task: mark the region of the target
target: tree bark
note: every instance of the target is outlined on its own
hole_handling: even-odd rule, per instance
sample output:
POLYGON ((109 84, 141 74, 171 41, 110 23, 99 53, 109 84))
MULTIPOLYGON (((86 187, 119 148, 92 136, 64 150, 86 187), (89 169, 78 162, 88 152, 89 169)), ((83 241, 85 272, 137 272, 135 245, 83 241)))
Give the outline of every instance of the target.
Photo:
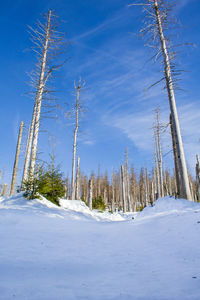
POLYGON ((124 172, 124 168, 122 164, 121 167, 121 178, 122 194, 122 199, 123 211, 125 214, 126 210, 126 204, 125 189, 125 181, 124 172))
POLYGON ((76 191, 75 196, 76 200, 80 200, 80 176, 79 167, 80 161, 80 157, 78 157, 77 162, 76 177, 76 191))
POLYGON ((160 39, 163 58, 165 69, 165 76, 167 89, 172 119, 173 128, 177 152, 178 162, 180 173, 180 193, 179 197, 184 198, 191 200, 191 195, 188 176, 183 146, 178 117, 175 99, 173 84, 171 72, 171 67, 168 52, 164 35, 162 25, 159 8, 157 0, 154 0, 154 7, 155 13, 158 29, 160 39))
POLYGON ((72 168, 72 172, 71 189, 71 198, 74 199, 75 197, 75 170, 76 156, 77 140, 77 136, 79 125, 79 111, 80 107, 79 102, 80 93, 81 85, 81 80, 79 80, 79 84, 77 88, 76 86, 76 125, 74 131, 73 151, 72 168))
POLYGON ((32 149, 30 165, 30 171, 29 175, 31 179, 32 178, 34 177, 36 163, 37 149, 38 140, 39 126, 40 121, 41 107, 44 89, 49 74, 45 75, 46 66, 47 62, 47 58, 48 46, 50 38, 50 28, 52 11, 50 9, 48 13, 48 18, 45 35, 46 35, 45 40, 44 48, 43 51, 41 65, 39 78, 35 102, 35 107, 34 109, 32 123, 34 122, 34 128, 32 145, 32 149), (34 118, 34 112, 35 114, 35 121, 34 118))
POLYGON ((10 194, 11 196, 14 193, 15 189, 16 180, 18 167, 19 154, 20 154, 21 141, 23 128, 23 122, 22 120, 20 127, 19 132, 17 145, 15 159, 13 170, 11 185, 10 194))
POLYGON ((88 206, 91 211, 92 209, 92 186, 93 184, 91 179, 89 180, 88 189, 88 206))

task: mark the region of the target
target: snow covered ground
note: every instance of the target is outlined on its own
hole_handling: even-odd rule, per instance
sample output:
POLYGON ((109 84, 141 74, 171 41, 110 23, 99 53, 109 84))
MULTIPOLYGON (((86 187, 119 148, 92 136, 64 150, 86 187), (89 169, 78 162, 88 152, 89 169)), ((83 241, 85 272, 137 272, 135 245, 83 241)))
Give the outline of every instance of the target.
POLYGON ((91 212, 82 202, 61 201, 62 207, 58 207, 45 200, 26 201, 20 193, 10 198, 0 198, 0 300, 12 299, 23 300, 122 300, 200 300, 200 204, 194 203, 184 200, 176 200, 168 198, 158 200, 154 207, 148 207, 132 219, 133 214, 115 214, 91 212))

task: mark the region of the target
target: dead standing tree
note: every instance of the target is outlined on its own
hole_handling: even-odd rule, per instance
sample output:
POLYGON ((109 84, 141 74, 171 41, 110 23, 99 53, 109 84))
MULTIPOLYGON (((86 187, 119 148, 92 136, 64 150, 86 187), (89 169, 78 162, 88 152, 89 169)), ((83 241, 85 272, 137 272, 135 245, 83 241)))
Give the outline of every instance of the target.
POLYGON ((72 167, 72 171, 71 190, 71 199, 75 199, 76 186, 75 183, 75 169, 76 159, 77 141, 77 136, 79 125, 79 117, 80 113, 82 110, 82 106, 80 100, 80 92, 83 88, 85 86, 85 82, 82 82, 81 77, 79 80, 78 86, 77 86, 74 81, 74 87, 76 91, 76 104, 74 105, 75 117, 75 126, 74 133, 73 148, 73 152, 72 167))
POLYGON ((196 178, 197 192, 197 196, 199 202, 200 199, 200 167, 199 158, 197 154, 196 157, 196 178))
POLYGON ((80 173, 79 169, 80 161, 80 157, 78 157, 77 161, 76 176, 76 188, 75 195, 75 199, 80 200, 80 173))
POLYGON ((22 120, 20 127, 19 132, 17 145, 15 159, 13 170, 11 185, 10 194, 11 195, 13 194, 15 190, 15 186, 17 174, 18 164, 20 151, 21 143, 22 134, 23 126, 23 122, 22 120))
POLYGON ((158 198, 159 198, 164 196, 164 191, 163 172, 163 160, 162 156, 161 139, 161 134, 162 126, 160 122, 159 114, 159 110, 158 107, 155 111, 155 117, 156 121, 154 126, 154 130, 155 148, 155 167, 157 179, 157 190, 158 198))
POLYGON ((39 129, 41 114, 42 101, 44 98, 50 91, 47 87, 47 83, 52 75, 53 71, 54 71, 61 65, 54 65, 50 66, 53 60, 60 52, 60 47, 63 43, 64 36, 57 31, 58 25, 56 16, 52 10, 49 10, 45 17, 44 23, 38 22, 37 27, 34 29, 30 27, 32 41, 34 44, 33 50, 37 53, 37 61, 36 69, 31 75, 31 82, 34 88, 35 101, 31 124, 29 134, 27 146, 26 157, 24 167, 24 171, 23 180, 27 180, 29 176, 29 178, 33 178, 35 173, 36 160, 39 129))
POLYGON ((174 136, 176 146, 177 156, 177 162, 180 174, 180 193, 178 196, 181 198, 185 198, 191 201, 191 195, 187 169, 184 152, 181 134, 176 105, 174 89, 174 80, 173 75, 179 75, 180 71, 177 71, 175 67, 172 63, 176 53, 172 48, 168 38, 166 38, 165 34, 169 29, 170 24, 169 17, 170 9, 169 2, 165 0, 145 0, 141 3, 135 4, 130 5, 141 5, 146 13, 146 21, 145 28, 140 31, 143 33, 150 33, 153 41, 153 47, 158 50, 155 56, 157 58, 161 56, 163 64, 164 70, 164 76, 159 82, 165 79, 166 83, 171 114, 174 136))

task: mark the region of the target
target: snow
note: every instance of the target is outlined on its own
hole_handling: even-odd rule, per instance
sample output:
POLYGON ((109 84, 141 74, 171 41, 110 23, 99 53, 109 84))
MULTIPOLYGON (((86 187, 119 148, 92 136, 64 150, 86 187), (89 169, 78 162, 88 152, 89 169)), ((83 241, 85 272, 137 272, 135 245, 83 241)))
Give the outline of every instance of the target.
POLYGON ((101 213, 96 210, 91 211, 87 205, 82 201, 78 200, 72 200, 60 199, 59 204, 60 202, 61 207, 62 207, 71 211, 79 212, 85 216, 87 216, 92 218, 98 221, 122 221, 127 219, 128 215, 122 215, 119 213, 110 213, 106 211, 101 213))
POLYGON ((21 193, 9 198, 0 198, 0 300, 7 300, 13 299, 30 300, 129 300, 200 300, 200 204, 180 199, 166 198, 157 200, 153 207, 148 207, 136 215, 130 214, 116 214, 91 212, 83 202, 61 200, 62 207, 58 207, 45 199, 39 200, 25 200, 21 193))

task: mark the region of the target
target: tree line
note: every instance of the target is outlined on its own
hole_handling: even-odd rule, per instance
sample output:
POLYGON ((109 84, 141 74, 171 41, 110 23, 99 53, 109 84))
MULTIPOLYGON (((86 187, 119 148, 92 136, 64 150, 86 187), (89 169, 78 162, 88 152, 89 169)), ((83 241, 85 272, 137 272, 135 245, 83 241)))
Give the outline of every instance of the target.
MULTIPOLYGON (((110 210, 121 209, 125 212, 128 211, 134 211, 153 203, 157 198, 169 195, 190 200, 199 201, 199 161, 197 156, 196 173, 196 180, 192 179, 191 175, 188 174, 182 140, 175 98, 176 77, 179 73, 174 62, 176 54, 176 51, 172 45, 169 35, 171 25, 169 17, 171 10, 169 3, 165 0, 146 0, 130 6, 142 6, 145 14, 144 20, 145 26, 140 32, 147 35, 149 44, 155 51, 154 57, 161 62, 163 77, 159 82, 164 81, 168 96, 170 112, 169 114, 174 162, 174 174, 170 176, 170 172, 164 169, 163 165, 162 150, 160 138, 161 130, 158 110, 156 113, 156 122, 154 127, 155 151, 155 168, 150 172, 145 168, 141 168, 140 174, 136 175, 133 167, 128 167, 128 154, 125 161, 118 171, 113 171, 112 175, 112 179, 108 180, 108 172, 103 176, 92 173, 89 179, 79 169, 80 158, 77 157, 77 137, 79 125, 79 114, 81 110, 80 99, 80 91, 84 85, 80 79, 78 85, 74 84, 76 92, 75 117, 72 168, 72 177, 66 179, 65 190, 65 197, 69 199, 81 199, 87 202, 91 209, 93 199, 102 198, 106 205, 110 210)), ((51 80, 55 72, 61 65, 56 63, 56 58, 62 51, 64 36, 58 30, 58 22, 57 17, 54 11, 49 10, 42 21, 38 21, 36 28, 30 28, 31 36, 37 59, 37 65, 31 77, 33 87, 34 107, 28 136, 22 180, 20 190, 28 189, 33 191, 35 182, 42 176, 41 169, 37 170, 37 155, 38 137, 40 126, 41 112, 41 108, 45 106, 51 110, 54 104, 52 104, 52 94, 48 84, 51 80)), ((10 192, 11 195, 15 191, 17 168, 23 124, 21 124, 19 134, 10 192)), ((6 194, 6 189, 4 185, 1 193, 6 194)))

